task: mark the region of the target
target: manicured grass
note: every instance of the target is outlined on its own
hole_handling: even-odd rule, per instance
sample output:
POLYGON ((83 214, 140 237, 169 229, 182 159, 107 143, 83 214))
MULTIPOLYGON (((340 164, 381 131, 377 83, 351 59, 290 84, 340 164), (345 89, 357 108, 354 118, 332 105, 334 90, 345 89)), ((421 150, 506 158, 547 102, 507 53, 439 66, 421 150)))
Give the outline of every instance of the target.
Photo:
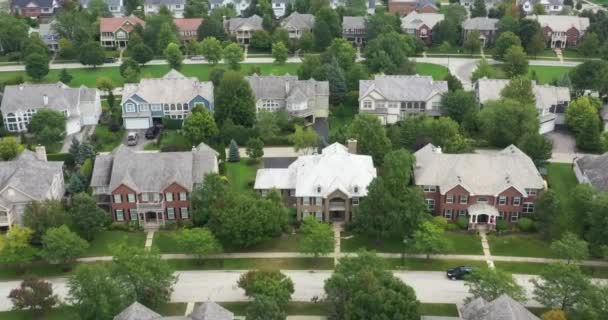
POLYGON ((169 264, 176 270, 238 270, 261 269, 301 270, 334 270, 333 258, 321 258, 317 259, 311 258, 236 258, 232 259, 207 259, 200 262, 192 259, 182 260, 168 260, 169 264))
POLYGON ((434 80, 441 80, 445 78, 449 71, 446 67, 440 65, 428 63, 416 63, 415 68, 416 66, 416 72, 421 75, 428 75, 432 76, 434 80))
MULTIPOLYGON (((191 142, 182 134, 176 130, 169 130, 167 129, 162 132, 158 145, 152 143, 149 145, 154 145, 158 148, 163 151, 187 151, 191 150, 192 146, 191 142)), ((146 150, 155 150, 150 147, 148 149, 144 148, 146 150)))
POLYGON ((243 158, 238 162, 226 162, 226 175, 229 181, 232 188, 237 191, 251 191, 252 189, 255 178, 257 172, 258 164, 249 163, 248 159, 243 158))
MULTIPOLYGON (((124 81, 119 72, 119 67, 101 67, 95 69, 91 68, 81 69, 67 69, 73 78, 69 85, 73 87, 77 87, 83 85, 90 87, 95 87, 97 78, 104 77, 111 79, 116 86, 122 86, 124 81)), ((266 64, 242 64, 241 69, 246 75, 254 67, 259 67, 263 74, 270 74, 281 75, 287 73, 296 74, 299 64, 293 64, 289 63, 284 65, 266 64)), ((209 80, 209 72, 213 67, 209 65, 197 64, 191 64, 183 66, 180 72, 187 76, 199 78, 201 80, 209 80)), ((169 65, 152 65, 141 68, 141 78, 156 78, 161 77, 169 71, 169 65)), ((55 82, 59 81, 60 69, 52 69, 49 73, 43 80, 43 82, 55 82)), ((0 72, 0 83, 21 74, 25 76, 25 71, 17 71, 15 72, 0 72)), ((27 80, 31 81, 28 76, 27 80)))
MULTIPOLYGON (((543 263, 515 262, 509 262, 495 261, 495 266, 500 269, 507 271, 514 274, 530 274, 535 275, 540 273, 547 265, 543 263)), ((608 267, 581 266, 581 270, 586 274, 594 278, 608 278, 608 267)))
MULTIPOLYGON (((49 277, 64 276, 68 274, 62 270, 62 266, 52 265, 48 264, 41 261, 39 262, 35 262, 23 268, 12 266, 4 265, 0 266, 0 280, 8 280, 23 279, 29 276, 45 277, 49 277)), ((0 319, 4 319, 1 316, 0 319)))
POLYGON ((549 249, 549 243, 541 239, 538 235, 530 234, 513 234, 509 235, 504 235, 500 236, 494 235, 489 235, 488 238, 492 255, 503 256, 541 257, 553 258, 554 257, 549 249))
MULTIPOLYGON (((554 80, 559 80, 572 69, 572 67, 560 66, 529 66, 528 75, 531 76, 534 70, 540 84, 550 84, 554 80)), ((498 78, 507 78, 502 69, 501 64, 497 64, 493 66, 498 72, 498 78)))
POLYGON ((103 231, 96 235, 93 241, 90 242, 90 246, 84 256, 104 256, 111 255, 110 246, 121 242, 126 241, 130 245, 143 247, 145 243, 146 234, 142 232, 111 231, 103 231))
MULTIPOLYGON (((62 306, 51 310, 38 319, 53 320, 79 320, 80 318, 74 308, 66 306, 62 306)), ((29 311, 18 311, 8 311, 0 312, 0 319, 5 320, 27 320, 36 319, 33 313, 29 311)))
POLYGON ((97 147, 97 151, 102 152, 110 152, 121 144, 125 133, 124 128, 121 126, 119 130, 115 132, 110 131, 109 126, 105 124, 100 124, 96 126, 94 134, 96 138, 95 143, 97 147))
POLYGON ((455 260, 431 259, 409 258, 405 258, 403 264, 400 258, 388 258, 384 260, 389 264, 389 268, 393 270, 429 271, 446 271, 447 269, 459 266, 471 266, 479 268, 487 268, 487 263, 483 261, 461 260, 453 259, 455 260))
MULTIPOLYGON (((363 248, 380 252, 395 253, 399 253, 403 251, 403 246, 402 239, 387 239, 379 243, 373 239, 360 236, 352 236, 352 238, 346 239, 342 239, 341 244, 342 251, 347 252, 353 252, 363 248)), ((453 232, 446 232, 445 235, 451 245, 450 250, 446 253, 453 254, 467 254, 480 255, 483 253, 480 240, 476 234, 453 232)), ((409 248, 405 251, 409 253, 414 253, 413 249, 409 248)))
POLYGON ((577 186, 578 182, 570 164, 551 163, 546 166, 548 173, 548 184, 550 189, 556 192, 560 200, 566 201, 574 188, 577 186))
MULTIPOLYGON (((283 234, 282 236, 271 239, 260 244, 247 249, 235 248, 224 248, 224 252, 298 252, 299 250, 298 243, 299 245, 300 234, 283 234)), ((160 231, 155 233, 153 243, 160 251, 162 253, 189 253, 179 249, 174 237, 175 233, 174 231, 160 231)))
MULTIPOLYGON (((329 304, 322 302, 312 303, 314 302, 292 302, 294 301, 288 303, 285 310, 288 315, 298 315, 327 316, 329 311, 329 304)), ((423 303, 420 306, 420 312, 422 315, 445 316, 450 316, 454 317, 459 316, 455 304, 445 304, 423 303)), ((219 304, 232 312, 237 316, 244 316, 249 302, 220 302, 219 304)))
POLYGON ((436 316, 453 317, 458 317, 458 312, 457 308, 455 304, 428 303, 421 303, 420 308, 420 315, 436 316))
POLYGON ((330 137, 335 137, 339 136, 341 132, 345 132, 352 121, 358 112, 358 106, 355 101, 355 105, 341 106, 330 106, 329 127, 329 133, 330 137))
POLYGON ((183 316, 185 313, 187 304, 185 303, 167 303, 155 309, 155 311, 162 315, 167 316, 183 316))

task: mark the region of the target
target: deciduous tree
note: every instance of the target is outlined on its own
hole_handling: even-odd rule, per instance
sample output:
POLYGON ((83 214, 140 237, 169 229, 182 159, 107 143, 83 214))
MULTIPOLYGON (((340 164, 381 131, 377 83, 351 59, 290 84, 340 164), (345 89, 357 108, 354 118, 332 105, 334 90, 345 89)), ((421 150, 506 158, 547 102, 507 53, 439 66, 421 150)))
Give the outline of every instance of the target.
POLYGON ((42 237, 48 229, 58 227, 69 223, 69 221, 64 208, 61 202, 57 200, 46 200, 44 201, 34 201, 27 204, 24 210, 23 221, 23 225, 33 231, 32 238, 32 243, 37 244, 41 244, 42 237))
POLYGON ((169 43, 163 53, 170 67, 170 68, 178 70, 181 69, 184 57, 178 45, 174 43, 169 43))
POLYGON ((219 85, 215 92, 215 107, 214 114, 217 124, 221 127, 225 120, 230 119, 234 124, 249 127, 253 126, 255 122, 255 115, 256 111, 253 93, 249 84, 239 72, 229 71, 224 73, 219 85))
POLYGON ((205 108, 201 108, 199 111, 193 112, 184 120, 182 128, 184 134, 193 145, 198 145, 202 142, 210 143, 208 142, 219 133, 219 129, 218 129, 212 114, 205 108))
POLYGON ((36 254, 36 249, 30 245, 33 233, 31 229, 27 228, 23 228, 18 225, 13 225, 4 237, 0 237, 0 263, 17 266, 18 270, 22 270, 23 266, 33 260, 36 254))
POLYGON ((12 160, 20 154, 24 150, 24 146, 18 143, 17 139, 13 137, 5 137, 0 140, 0 158, 4 161, 12 160))
POLYGON ((514 33, 510 31, 506 31, 501 33, 497 39, 495 43, 495 50, 494 57, 497 59, 504 59, 504 55, 506 54, 507 50, 513 46, 521 46, 521 41, 518 36, 514 33))
POLYGON ((193 254, 200 263, 210 254, 218 253, 222 251, 221 245, 210 230, 206 228, 193 228, 191 229, 185 229, 181 230, 175 235, 175 239, 179 248, 186 252, 193 254))
POLYGON ((567 264, 579 262, 588 258, 589 256, 588 243, 580 238, 575 234, 570 232, 565 232, 560 240, 556 240, 551 243, 551 251, 557 256, 562 259, 565 259, 567 264))
POLYGON ((244 59, 244 54, 242 49, 237 43, 232 43, 224 48, 223 53, 225 63, 229 66, 230 69, 235 70, 240 70, 240 64, 244 59))
POLYGON ((255 162, 259 161, 263 156, 264 154, 264 145, 263 141, 259 138, 250 138, 248 142, 247 143, 246 149, 246 153, 249 158, 250 159, 255 162))
POLYGON ((79 60, 83 65, 89 65, 95 68, 98 66, 103 64, 105 60, 105 53, 99 42, 93 41, 85 43, 80 47, 80 51, 79 60))
POLYGON ((289 53, 287 48, 283 42, 277 42, 272 45, 272 55, 274 59, 276 64, 283 64, 287 61, 288 55, 289 53))
POLYGON ((206 60, 212 64, 217 64, 222 58, 222 48, 221 44, 219 40, 213 37, 206 37, 201 43, 201 51, 206 60))
POLYGON ((357 140, 358 144, 358 151, 362 154, 371 155, 376 165, 381 164, 385 155, 391 148, 391 143, 386 134, 385 130, 380 121, 376 116, 365 114, 360 114, 355 117, 348 130, 348 136, 357 140))
POLYGON ((92 197, 85 193, 75 194, 71 199, 71 204, 69 210, 67 211, 69 218, 71 228, 81 237, 89 241, 93 240, 96 234, 101 231, 106 221, 108 220, 107 213, 96 205, 96 201, 92 197))
POLYGON ((308 127, 304 127, 297 125, 295 127, 295 131, 290 137, 290 141, 294 144, 294 149, 298 152, 302 150, 307 154, 312 153, 317 146, 319 141, 319 137, 316 132, 312 129, 308 127))
POLYGON ((277 270, 251 270, 243 274, 242 274, 237 283, 239 287, 245 291, 245 295, 251 298, 258 296, 263 296, 268 297, 277 302, 280 307, 285 307, 294 291, 294 285, 292 280, 284 274, 277 270))
POLYGON ((438 254, 445 253, 449 249, 450 245, 445 237, 444 230, 437 225, 429 221, 426 221, 421 224, 419 229, 414 232, 413 241, 414 239, 414 248, 418 251, 425 254, 427 259, 430 259, 430 254, 438 254))
POLYGON ((512 46, 508 49, 507 49, 504 55, 504 63, 503 68, 508 77, 512 77, 520 75, 525 75, 528 71, 528 66, 529 64, 525 52, 521 46, 512 46))
POLYGON ((67 226, 64 225, 60 227, 48 229, 42 238, 42 249, 39 254, 50 263, 59 263, 63 264, 65 268, 77 258, 83 254, 89 246, 89 244, 75 233, 69 230, 67 226))
POLYGON ((131 52, 131 57, 140 64, 143 65, 152 60, 154 53, 152 49, 148 46, 142 43, 140 44, 135 45, 129 49, 131 52))
POLYGON ((523 105, 518 101, 510 99, 504 99, 497 101, 490 101, 485 104, 479 115, 482 134, 487 141, 494 146, 499 147, 505 147, 511 144, 516 144, 524 135, 537 133, 539 129, 539 124, 536 113, 535 107, 527 104, 523 105))
POLYGON ((25 59, 25 67, 27 75, 36 81, 39 81, 47 75, 49 71, 49 60, 47 56, 39 55, 41 54, 33 53, 35 54, 28 55, 25 59))
POLYGON ((465 285, 469 287, 469 292, 472 296, 466 299, 470 301, 478 298, 482 298, 487 301, 493 301, 503 294, 507 294, 512 298, 519 301, 525 301, 526 297, 524 289, 516 283, 512 275, 504 271, 493 268, 477 268, 465 278, 465 285))
POLYGON ((578 266, 574 264, 555 263, 547 266, 540 274, 540 278, 531 280, 534 286, 533 292, 536 300, 546 307, 560 309, 566 311, 571 311, 579 301, 582 301, 585 294, 592 286, 588 277, 584 275, 578 266))
POLYGON ((532 89, 532 82, 527 77, 521 76, 516 76, 510 80, 508 84, 501 90, 500 94, 502 98, 516 100, 522 104, 531 105, 535 105, 536 102, 534 93, 532 89))
POLYGON ((300 252, 313 255, 316 258, 333 252, 334 248, 334 234, 331 225, 320 222, 313 216, 307 216, 304 220, 300 228, 300 232, 303 236, 300 242, 300 252))
POLYGON ((35 278, 27 278, 21 282, 20 287, 15 289, 11 290, 8 297, 13 304, 13 307, 18 310, 32 310, 37 318, 48 311, 59 302, 58 296, 53 294, 52 284, 49 282, 35 278))

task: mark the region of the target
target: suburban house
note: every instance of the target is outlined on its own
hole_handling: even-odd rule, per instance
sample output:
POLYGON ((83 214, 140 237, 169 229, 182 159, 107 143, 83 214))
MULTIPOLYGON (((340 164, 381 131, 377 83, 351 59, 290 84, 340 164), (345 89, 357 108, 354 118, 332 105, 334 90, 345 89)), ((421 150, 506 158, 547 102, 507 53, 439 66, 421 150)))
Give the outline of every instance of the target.
MULTIPOLYGON (((104 0, 107 6, 109 11, 112 15, 114 17, 120 17, 124 15, 125 11, 124 4, 123 0, 104 0)), ((84 9, 88 9, 89 4, 91 0, 79 0, 80 4, 84 9)))
POLYGON ((360 16, 344 16, 342 23, 342 34, 345 39, 349 41, 355 46, 360 46, 364 45, 365 41, 366 33, 365 22, 365 18, 360 16))
POLYGON ((414 183, 422 188, 428 209, 431 213, 445 217, 448 221, 455 221, 460 217, 469 217, 469 229, 474 229, 479 224, 487 224, 490 229, 494 229, 498 218, 513 222, 517 222, 519 218, 533 214, 537 197, 545 187, 544 181, 530 157, 513 145, 497 152, 492 152, 461 154, 444 154, 439 146, 428 144, 415 153, 416 161, 414 169, 414 183))
POLYGON ((176 18, 173 20, 177 28, 179 33, 179 37, 182 42, 187 42, 191 40, 196 40, 198 33, 198 27, 202 24, 203 20, 202 18, 176 18))
POLYGON ((563 0, 519 0, 518 4, 524 14, 528 15, 532 14, 535 6, 539 4, 544 7, 545 11, 548 15, 557 15, 561 13, 564 8, 563 4, 563 0))
POLYGON ((185 119, 193 108, 199 105, 213 112, 213 83, 187 77, 175 70, 171 70, 161 78, 144 78, 137 84, 124 84, 121 103, 123 121, 125 129, 146 129, 161 121, 163 117, 180 120, 185 119))
POLYGON ((374 80, 359 80, 359 111, 362 113, 369 113, 378 116, 383 124, 392 124, 407 117, 408 115, 422 113, 431 116, 441 116, 441 95, 448 92, 448 86, 446 81, 434 81, 431 76, 422 76, 416 75, 412 76, 396 75, 389 76, 381 75, 376 75, 374 80))
POLYGON ((0 190, 0 230, 10 228, 13 224, 21 225, 25 207, 29 203, 34 201, 55 200, 60 200, 64 194, 63 162, 53 161, 47 161, 45 146, 37 146, 34 152, 25 150, 13 160, 0 162, 0 183, 2 187, 0 190))
POLYGON ((361 198, 367 196, 367 187, 377 174, 370 155, 356 155, 356 140, 348 140, 349 148, 337 143, 324 148, 320 154, 299 156, 296 160, 285 168, 264 168, 257 171, 254 189, 264 196, 272 189, 276 189, 280 191, 288 205, 294 206, 297 210, 297 219, 301 220, 307 216, 313 216, 320 221, 332 222, 337 221, 352 221, 353 207, 358 206, 361 198))
POLYGON ((429 45, 432 43, 432 30, 435 25, 440 22, 444 20, 444 15, 437 13, 424 13, 412 12, 406 16, 401 18, 401 27, 404 32, 409 34, 429 45))
POLYGON ((214 9, 219 7, 223 7, 230 6, 234 8, 237 16, 240 16, 244 10, 248 8, 250 4, 250 0, 210 0, 209 3, 209 8, 210 12, 214 9))
POLYGON ((284 17, 286 13, 288 4, 292 5, 296 1, 292 0, 271 0, 272 9, 276 18, 278 19, 284 17))
POLYGON ((144 11, 146 16, 156 14, 158 13, 161 7, 166 7, 172 13, 173 17, 178 18, 182 18, 185 8, 186 0, 144 0, 144 11))
POLYGON ((315 20, 314 15, 310 14, 301 14, 295 11, 287 17, 283 19, 281 23, 281 27, 286 30, 289 34, 289 39, 300 39, 303 33, 307 31, 311 31, 314 26, 315 20))
POLYGON ((52 109, 60 112, 66 116, 66 134, 68 135, 80 132, 83 126, 90 125, 97 125, 101 112, 101 101, 99 93, 96 89, 93 89, 82 86, 78 88, 71 88, 60 82, 52 84, 23 84, 6 86, 0 109, 2 113, 5 127, 8 132, 27 132, 27 126, 31 120, 32 116, 41 109, 52 109))
POLYGON ((246 77, 255 96, 256 102, 256 110, 274 112, 280 110, 285 110, 293 117, 304 118, 311 123, 315 122, 316 118, 327 118, 329 113, 329 85, 328 81, 317 81, 313 79, 305 80, 298 80, 297 76, 286 75, 282 76, 260 76, 256 74, 246 77))
POLYGON ((59 8, 59 3, 55 0, 10 0, 10 11, 13 15, 17 14, 24 17, 33 18, 47 18, 55 14, 55 9, 59 8))
POLYGON ((39 23, 38 33, 40 38, 46 45, 48 49, 52 52, 57 52, 59 49, 59 36, 52 28, 53 23, 39 23))
POLYGON ((534 15, 527 18, 537 20, 540 25, 544 35, 547 46, 553 49, 558 48, 562 49, 568 47, 576 47, 578 43, 585 33, 590 23, 589 18, 585 17, 556 15, 534 15))
POLYGON ((192 313, 186 316, 174 316, 164 317, 143 305, 138 302, 133 303, 112 319, 115 320, 235 320, 234 314, 216 303, 210 301, 206 301, 200 304, 197 304, 192 311, 192 313))
POLYGON ((108 209, 113 220, 119 222, 138 222, 140 226, 151 227, 162 225, 167 221, 174 221, 190 219, 190 195, 196 188, 200 187, 206 174, 218 172, 217 151, 202 143, 191 151, 181 152, 137 152, 122 144, 110 154, 101 154, 96 157, 90 185, 99 206, 108 209))
POLYGON ((494 300, 489 302, 480 297, 475 299, 464 305, 458 307, 461 320, 541 320, 532 313, 523 305, 506 294, 503 294, 494 300))
MULTIPOLYGON (((565 115, 566 109, 570 101, 570 91, 568 87, 559 87, 548 85, 538 85, 534 80, 532 83, 532 89, 535 96, 536 106, 540 124, 540 128, 539 132, 542 134, 554 131, 556 125, 565 125, 565 115)), ((474 85, 475 94, 477 102, 482 105, 491 100, 497 100, 501 98, 500 94, 503 89, 509 84, 509 80, 503 79, 493 79, 481 78, 474 85)))
POLYGON ((262 22, 263 20, 260 16, 256 15, 247 18, 235 17, 224 20, 224 27, 227 33, 232 37, 236 39, 237 43, 244 45, 248 45, 251 38, 254 32, 259 30, 263 30, 262 22))
POLYGON ((102 47, 122 49, 126 48, 129 40, 129 35, 137 25, 145 26, 145 22, 139 18, 133 15, 125 17, 100 18, 100 40, 102 47))
POLYGON ((586 155, 582 157, 573 159, 573 169, 578 182, 582 184, 585 183, 590 184, 598 190, 602 192, 608 190, 608 152, 601 155, 586 155))
MULTIPOLYGON (((459 0, 459 4, 466 8, 466 9, 470 11, 474 6, 474 0, 459 0)), ((484 0, 485 4, 486 10, 488 10, 497 6, 501 1, 499 0, 484 0)))
POLYGON ((479 33, 479 39, 482 47, 486 47, 490 44, 493 44, 496 38, 497 34, 497 24, 499 20, 491 18, 483 17, 477 17, 465 20, 462 24, 463 36, 463 41, 466 41, 471 33, 475 31, 479 33))
POLYGON ((437 13, 439 10, 436 4, 435 0, 388 0, 388 8, 390 13, 397 13, 402 16, 407 15, 413 12, 424 13, 437 13))

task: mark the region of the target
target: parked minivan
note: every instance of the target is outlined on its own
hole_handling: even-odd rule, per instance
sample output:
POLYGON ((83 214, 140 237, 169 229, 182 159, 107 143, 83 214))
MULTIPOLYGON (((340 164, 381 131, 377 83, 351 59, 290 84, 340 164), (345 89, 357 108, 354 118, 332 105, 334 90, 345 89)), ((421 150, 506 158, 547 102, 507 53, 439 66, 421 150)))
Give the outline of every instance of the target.
POLYGON ((127 138, 127 145, 129 146, 133 146, 137 145, 138 141, 138 134, 135 132, 129 132, 127 138))

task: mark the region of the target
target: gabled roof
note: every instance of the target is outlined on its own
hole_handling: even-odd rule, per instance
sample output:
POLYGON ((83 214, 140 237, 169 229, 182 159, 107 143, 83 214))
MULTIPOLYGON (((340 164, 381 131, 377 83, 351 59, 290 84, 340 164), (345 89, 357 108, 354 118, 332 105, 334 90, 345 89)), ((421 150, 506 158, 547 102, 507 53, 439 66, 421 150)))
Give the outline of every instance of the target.
POLYGON ((202 18, 176 18, 175 17, 174 22, 176 26, 179 31, 190 31, 197 30, 200 25, 202 24, 203 20, 202 18))
POLYGON ((108 187, 111 192, 121 185, 125 185, 137 192, 160 192, 173 183, 176 183, 190 191, 193 189, 194 184, 202 183, 205 174, 218 171, 217 152, 204 144, 200 144, 197 148, 186 152, 136 152, 121 144, 112 154, 97 155, 91 181, 91 187, 108 187))
POLYGON ((444 154, 441 149, 431 144, 427 145, 415 153, 416 163, 414 170, 415 185, 430 185, 439 186, 441 195, 459 185, 468 190, 471 195, 496 195, 512 187, 527 197, 526 189, 544 189, 544 182, 539 172, 530 157, 513 145, 507 147, 500 152, 490 153, 444 154))
POLYGON ((292 14, 282 20, 281 25, 284 29, 291 28, 300 30, 303 29, 312 29, 314 25, 315 21, 314 15, 310 14, 301 14, 297 12, 293 12, 292 14))
POLYGON ((448 91, 447 81, 434 81, 431 76, 422 76, 416 75, 412 76, 392 75, 394 76, 376 75, 374 80, 359 80, 359 99, 366 97, 372 92, 376 92, 381 95, 387 100, 394 101, 425 101, 434 96, 448 91))
MULTIPOLYGON (((539 85, 534 81, 532 81, 532 90, 534 94, 536 103, 536 108, 542 110, 546 110, 552 106, 562 102, 570 102, 570 91, 568 87, 560 87, 548 85, 539 85)), ((493 79, 483 78, 478 80, 475 86, 479 99, 479 103, 483 104, 490 100, 497 100, 501 98, 501 91, 509 84, 509 80, 505 79, 493 79)))
POLYGON ((136 301, 129 306, 120 313, 114 317, 114 320, 159 320, 163 318, 162 316, 136 301))
POLYGON ((115 32, 121 28, 128 32, 132 31, 136 25, 140 25, 145 26, 145 22, 136 16, 132 15, 125 17, 117 17, 103 18, 105 17, 100 18, 100 32, 115 32))
POLYGON ((20 191, 37 201, 45 200, 51 189, 54 177, 63 175, 62 167, 64 162, 52 161, 45 161, 39 158, 37 154, 28 150, 24 150, 18 157, 13 160, 0 162, 0 191, 10 187, 20 191))
POLYGON ((216 303, 211 301, 206 301, 196 307, 190 316, 191 320, 234 320, 234 314, 216 303))
POLYGON ((329 96, 329 85, 328 81, 317 81, 313 79, 305 80, 298 80, 297 76, 292 76, 288 74, 283 76, 260 76, 255 74, 246 78, 257 100, 262 99, 289 100, 290 102, 305 101, 316 96, 329 96))
POLYGON ((465 20, 462 24, 462 28, 465 30, 497 30, 497 24, 499 20, 497 19, 485 17, 476 17, 465 20))
MULTIPOLYGON (((123 5, 122 0, 104 0, 104 1, 108 6, 109 7, 113 6, 114 7, 122 7, 123 5)), ((80 0, 80 4, 85 8, 89 6, 90 0, 80 0)))
POLYGON ((408 29, 417 29, 422 26, 425 25, 431 29, 438 23, 444 20, 444 14, 434 13, 419 13, 414 11, 409 14, 401 18, 401 28, 405 30, 408 29))
POLYGON ((589 26, 590 22, 589 18, 585 17, 574 16, 554 15, 533 15, 527 17, 528 19, 537 20, 541 27, 541 28, 548 27, 554 32, 565 32, 573 27, 578 30, 584 32, 589 26))
POLYGON ((343 30, 347 30, 352 29, 350 30, 357 29, 365 29, 365 18, 361 16, 345 16, 343 17, 342 28, 343 30))
POLYGON ((121 104, 124 103, 135 95, 141 99, 149 103, 187 103, 197 96, 200 96, 212 103, 214 98, 213 93, 213 84, 209 81, 200 81, 196 78, 192 77, 187 77, 172 68, 166 75, 161 78, 147 78, 141 79, 139 83, 135 84, 124 84, 121 104))
POLYGON ((47 108, 60 111, 68 110, 75 115, 78 105, 84 102, 92 102, 96 100, 97 96, 97 90, 82 86, 79 88, 71 88, 60 82, 52 84, 24 84, 5 86, 4 95, 0 109, 5 116, 8 113, 33 109, 47 108), (47 98, 47 103, 44 102, 47 98))
POLYGON ((229 32, 233 32, 240 29, 247 30, 262 30, 263 28, 262 23, 263 19, 258 15, 254 15, 247 18, 243 18, 237 17, 230 18, 225 21, 225 25, 229 32))
POLYGON ((587 155, 577 159, 574 161, 588 181, 582 181, 590 183, 593 186, 600 191, 604 191, 608 190, 608 153, 605 153, 601 155, 587 155))
POLYGON ((39 7, 44 8, 49 8, 53 7, 53 0, 12 0, 11 3, 11 8, 17 7, 22 8, 27 6, 31 3, 34 4, 39 7))
POLYGON ((346 147, 337 142, 323 149, 321 154, 301 156, 286 169, 258 169, 254 188, 259 190, 264 189, 295 189, 295 197, 325 197, 337 190, 342 191, 348 197, 359 197, 367 195, 367 188, 369 184, 376 176, 376 169, 370 156, 349 153, 346 147))
POLYGON ((481 298, 478 298, 460 308, 461 315, 463 320, 541 320, 524 307, 524 306, 507 295, 504 294, 492 301, 488 302, 481 298))

